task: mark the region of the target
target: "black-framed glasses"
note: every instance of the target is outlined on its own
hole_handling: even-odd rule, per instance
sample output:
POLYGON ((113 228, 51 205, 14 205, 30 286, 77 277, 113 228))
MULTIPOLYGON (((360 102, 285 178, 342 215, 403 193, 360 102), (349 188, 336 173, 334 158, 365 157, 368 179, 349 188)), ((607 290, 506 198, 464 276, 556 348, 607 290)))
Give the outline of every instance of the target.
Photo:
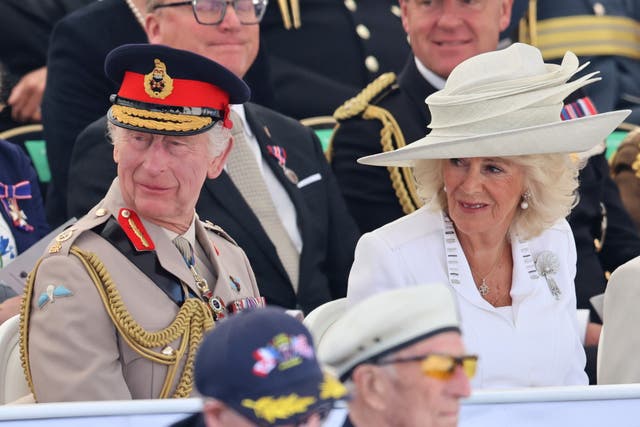
POLYGON ((172 2, 161 4, 156 4, 152 9, 154 11, 161 8, 174 7, 191 5, 195 19, 199 24, 206 25, 218 25, 223 22, 228 6, 232 6, 241 24, 248 25, 258 24, 264 15, 269 0, 189 0, 187 1, 172 2))
POLYGON ((471 378, 476 374, 478 355, 465 355, 458 357, 445 354, 432 353, 424 355, 412 357, 386 360, 379 360, 372 363, 382 365, 399 363, 420 362, 421 369, 424 374, 430 377, 442 380, 448 380, 454 376, 456 366, 461 367, 467 378, 471 378))

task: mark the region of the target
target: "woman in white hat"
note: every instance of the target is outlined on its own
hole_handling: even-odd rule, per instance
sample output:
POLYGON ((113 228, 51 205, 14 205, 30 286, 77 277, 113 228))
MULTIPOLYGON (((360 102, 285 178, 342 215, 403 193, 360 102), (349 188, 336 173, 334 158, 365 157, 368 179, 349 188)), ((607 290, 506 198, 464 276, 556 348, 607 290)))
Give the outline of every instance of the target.
POLYGON ((489 388, 587 384, 584 352, 577 319, 574 280, 576 265, 576 249, 570 228, 564 218, 575 204, 578 184, 579 156, 570 154, 588 150, 600 143, 628 115, 628 111, 618 111, 561 122, 562 99, 578 88, 597 80, 593 73, 566 83, 581 68, 575 55, 568 51, 561 65, 545 64, 538 49, 524 44, 515 44, 504 50, 482 54, 461 63, 451 74, 444 89, 427 98, 432 118, 427 136, 401 149, 359 159, 361 163, 378 166, 412 166, 424 207, 413 213, 363 236, 358 244, 350 277, 347 298, 351 303, 386 289, 446 280, 457 294, 466 346, 470 352, 479 354, 482 361, 472 385, 477 388, 489 388))

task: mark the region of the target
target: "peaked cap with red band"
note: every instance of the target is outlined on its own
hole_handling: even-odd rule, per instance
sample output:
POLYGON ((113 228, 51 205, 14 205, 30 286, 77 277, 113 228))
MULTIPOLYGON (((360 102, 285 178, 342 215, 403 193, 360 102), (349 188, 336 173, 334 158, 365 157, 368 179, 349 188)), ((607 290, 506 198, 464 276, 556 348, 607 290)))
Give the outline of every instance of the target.
POLYGON ((192 135, 208 131, 217 121, 222 121, 225 127, 231 128, 231 122, 229 118, 229 104, 240 104, 249 100, 250 90, 244 82, 223 66, 202 56, 186 51, 155 44, 131 44, 118 47, 108 54, 105 61, 105 71, 108 77, 121 86, 117 94, 111 96, 112 106, 108 113, 108 119, 117 126, 138 131, 170 135, 192 135))

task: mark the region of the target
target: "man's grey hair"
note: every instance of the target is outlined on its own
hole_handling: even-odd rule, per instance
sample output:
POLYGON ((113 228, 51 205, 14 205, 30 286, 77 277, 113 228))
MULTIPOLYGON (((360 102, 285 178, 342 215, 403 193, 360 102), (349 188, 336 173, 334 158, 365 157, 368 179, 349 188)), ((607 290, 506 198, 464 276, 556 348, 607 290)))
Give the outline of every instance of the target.
POLYGON ((163 2, 160 0, 146 0, 146 9, 147 13, 151 13, 156 5, 160 4, 163 2))
MULTIPOLYGON (((224 153, 230 142, 231 134, 231 130, 224 127, 221 121, 219 121, 210 129, 206 131, 208 138, 208 150, 212 157, 218 157, 224 153)), ((115 145, 119 140, 116 134, 119 131, 116 129, 124 129, 115 125, 109 121, 107 121, 107 136, 111 144, 115 145)))

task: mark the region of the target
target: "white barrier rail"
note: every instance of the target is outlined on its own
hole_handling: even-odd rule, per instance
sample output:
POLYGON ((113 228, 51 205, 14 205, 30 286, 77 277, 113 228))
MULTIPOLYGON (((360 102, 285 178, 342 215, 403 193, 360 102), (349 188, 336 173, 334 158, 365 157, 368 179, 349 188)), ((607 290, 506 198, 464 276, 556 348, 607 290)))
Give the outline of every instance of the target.
MULTIPOLYGON (((463 402, 459 427, 497 426, 532 427, 573 427, 640 426, 640 384, 579 387, 560 387, 483 391, 476 392, 463 402)), ((0 424, 4 427, 30 427, 87 426, 95 427, 110 426, 167 426, 175 421, 201 409, 200 399, 176 399, 172 400, 154 400, 87 402, 0 406, 0 424)), ((338 410, 324 427, 341 425, 342 414, 338 410)))

